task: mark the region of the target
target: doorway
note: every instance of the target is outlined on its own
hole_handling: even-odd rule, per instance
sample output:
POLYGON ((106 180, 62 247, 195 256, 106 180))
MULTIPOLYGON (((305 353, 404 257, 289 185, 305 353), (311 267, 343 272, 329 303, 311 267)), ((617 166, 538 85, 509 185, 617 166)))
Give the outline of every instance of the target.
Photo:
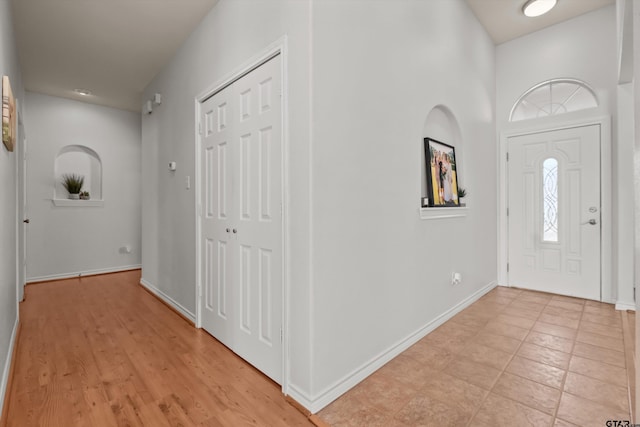
POLYGON ((18 218, 17 260, 18 264, 17 269, 18 278, 17 279, 17 295, 20 302, 24 300, 24 288, 26 284, 27 276, 27 237, 29 220, 27 206, 27 142, 23 117, 22 118, 21 108, 18 108, 18 115, 17 152, 18 156, 17 169, 18 178, 17 180, 19 187, 17 197, 17 220, 18 218))
POLYGON ((602 301, 602 273, 601 268, 602 238, 601 151, 601 125, 593 124, 514 136, 507 138, 507 192, 508 262, 507 266, 508 284, 512 286, 602 301))
POLYGON ((201 212, 199 219, 199 275, 200 289, 199 316, 201 326, 233 351, 278 383, 282 385, 283 367, 283 253, 283 137, 282 66, 281 55, 276 55, 232 81, 209 97, 201 101, 199 107, 199 172, 198 187, 201 212))

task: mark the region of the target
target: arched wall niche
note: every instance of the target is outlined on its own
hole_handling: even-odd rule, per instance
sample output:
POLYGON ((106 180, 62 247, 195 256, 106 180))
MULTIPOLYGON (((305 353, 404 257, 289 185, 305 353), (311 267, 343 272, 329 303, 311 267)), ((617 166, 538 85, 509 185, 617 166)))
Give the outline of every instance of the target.
POLYGON ((84 176, 84 182, 83 191, 88 191, 92 200, 102 200, 102 163, 100 157, 97 152, 90 148, 82 145, 69 145, 62 148, 57 155, 55 161, 54 170, 56 183, 54 193, 54 199, 67 199, 68 195, 62 184, 62 175, 67 174, 78 174, 84 176))
POLYGON ((422 132, 423 140, 420 145, 421 155, 421 197, 427 197, 427 172, 425 156, 424 138, 431 138, 454 147, 457 166, 457 177, 459 187, 466 189, 464 182, 464 150, 460 127, 456 118, 452 111, 445 105, 439 104, 432 108, 427 115, 422 132))

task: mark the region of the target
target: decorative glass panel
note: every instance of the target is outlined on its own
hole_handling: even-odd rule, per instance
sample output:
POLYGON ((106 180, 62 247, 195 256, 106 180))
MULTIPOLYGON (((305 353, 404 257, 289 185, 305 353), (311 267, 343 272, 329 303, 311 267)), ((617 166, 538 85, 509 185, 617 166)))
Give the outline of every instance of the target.
POLYGON ((536 85, 528 90, 517 100, 512 109, 509 120, 513 122, 516 121, 556 115, 591 108, 598 106, 598 102, 594 92, 586 83, 576 79, 553 79, 536 85))
POLYGON ((543 225, 543 240, 549 242, 558 242, 558 163, 556 159, 552 158, 548 158, 543 163, 543 225))

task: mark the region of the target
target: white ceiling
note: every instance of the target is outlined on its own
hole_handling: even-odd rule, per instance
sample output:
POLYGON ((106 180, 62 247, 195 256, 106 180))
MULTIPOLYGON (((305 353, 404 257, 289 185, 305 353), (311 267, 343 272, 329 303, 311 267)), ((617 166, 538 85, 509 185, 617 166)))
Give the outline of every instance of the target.
MULTIPOLYGON (((13 20, 25 88, 31 91, 134 111, 141 111, 141 92, 169 60, 192 31, 218 0, 12 0, 13 20), (72 91, 77 88, 88 89, 94 93, 91 97, 83 97, 72 91)), ((612 3, 615 0, 558 0, 558 5, 549 14, 536 18, 527 18, 520 12, 525 0, 466 0, 493 39, 498 44, 612 3)))
POLYGON ((142 106, 141 94, 144 88, 169 60, 187 37, 218 0, 11 0, 14 26, 24 86, 27 90, 67 98, 75 99, 138 112, 142 106), (83 97, 72 92, 76 87, 91 90, 94 95, 90 97, 83 97))
POLYGON ((615 0, 558 0, 556 7, 546 14, 535 18, 528 18, 521 12, 526 0, 466 0, 469 5, 492 38, 495 44, 500 44, 516 38, 594 10, 615 3, 615 0))

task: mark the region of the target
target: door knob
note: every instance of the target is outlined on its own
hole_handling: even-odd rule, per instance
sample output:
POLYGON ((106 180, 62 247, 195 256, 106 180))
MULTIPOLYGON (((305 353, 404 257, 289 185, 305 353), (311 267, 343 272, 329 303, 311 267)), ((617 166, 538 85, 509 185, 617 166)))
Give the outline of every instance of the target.
POLYGON ((30 220, 28 219, 26 219, 22 221, 25 223, 28 224, 30 223, 30 220))
POLYGON ((596 219, 592 219, 588 220, 589 221, 583 223, 583 225, 589 224, 590 225, 596 225, 597 223, 596 219))
POLYGON ((229 227, 228 229, 227 227, 226 232, 229 233, 230 231, 229 227))
POLYGON ((233 231, 234 234, 237 233, 237 229, 234 228, 233 231))

